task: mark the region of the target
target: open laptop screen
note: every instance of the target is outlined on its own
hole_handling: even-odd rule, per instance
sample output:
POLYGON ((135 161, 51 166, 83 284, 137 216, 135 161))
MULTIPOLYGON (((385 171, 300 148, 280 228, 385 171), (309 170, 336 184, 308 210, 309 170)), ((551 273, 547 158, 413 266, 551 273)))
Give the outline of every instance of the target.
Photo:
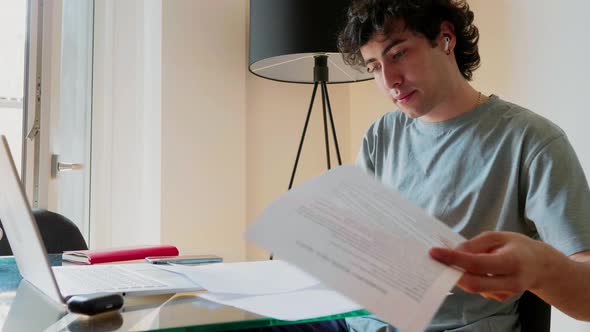
POLYGON ((0 217, 14 255, 17 265, 22 276, 36 287, 56 301, 63 303, 64 301, 59 291, 50 267, 47 254, 22 186, 6 139, 4 135, 0 135, 0 182, 2 186, 0 193, 0 217))

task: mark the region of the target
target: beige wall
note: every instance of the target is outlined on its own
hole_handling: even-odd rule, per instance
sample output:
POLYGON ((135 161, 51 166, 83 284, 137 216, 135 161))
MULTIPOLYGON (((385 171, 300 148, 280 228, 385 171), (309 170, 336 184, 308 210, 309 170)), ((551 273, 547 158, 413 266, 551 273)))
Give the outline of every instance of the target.
MULTIPOLYGON (((247 81, 247 220, 252 221, 269 203, 287 190, 301 135, 313 90, 313 85, 281 83, 260 78, 248 73, 247 81)), ((327 168, 323 126, 321 96, 319 86, 294 182, 294 186, 304 180, 324 172, 327 168)), ((328 85, 328 90, 343 164, 350 161, 349 147, 349 121, 348 86, 340 84, 328 85)), ((258 259, 268 257, 268 254, 249 246, 247 259, 258 259)), ((332 167, 338 163, 330 131, 330 138, 332 167)))
POLYGON ((203 253, 214 253, 222 256, 227 260, 243 260, 245 256, 245 243, 241 236, 245 228, 246 180, 246 84, 246 32, 246 1, 225 0, 207 1, 178 0, 174 1, 163 1, 162 66, 162 229, 161 240, 181 247, 203 253))
MULTIPOLYGON (((286 191, 312 92, 313 85, 289 84, 262 79, 247 72, 247 1, 232 0, 211 2, 185 0, 162 2, 162 164, 161 239, 185 249, 222 255, 228 260, 256 259, 265 258, 269 255, 254 248, 245 249, 246 245, 242 238, 247 222, 255 218, 270 201, 286 191)), ((326 164, 320 94, 318 90, 294 185, 327 169, 326 164)), ((349 90, 347 85, 328 85, 343 162, 349 162, 349 90)), ((332 148, 332 165, 336 164, 336 153, 332 148)))
POLYGON ((362 140, 369 126, 382 115, 387 112, 395 110, 395 106, 391 101, 377 86, 374 80, 350 84, 350 143, 349 151, 354 161, 360 148, 362 140))

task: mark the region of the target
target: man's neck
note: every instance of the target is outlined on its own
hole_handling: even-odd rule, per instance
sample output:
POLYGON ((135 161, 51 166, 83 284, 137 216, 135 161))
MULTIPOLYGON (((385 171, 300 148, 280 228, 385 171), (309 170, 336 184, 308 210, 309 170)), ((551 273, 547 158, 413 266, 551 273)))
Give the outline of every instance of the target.
POLYGON ((453 89, 449 89, 450 93, 445 96, 430 112, 420 118, 420 120, 427 122, 440 122, 452 119, 471 111, 477 107, 485 98, 466 81, 463 80, 459 83, 453 89))

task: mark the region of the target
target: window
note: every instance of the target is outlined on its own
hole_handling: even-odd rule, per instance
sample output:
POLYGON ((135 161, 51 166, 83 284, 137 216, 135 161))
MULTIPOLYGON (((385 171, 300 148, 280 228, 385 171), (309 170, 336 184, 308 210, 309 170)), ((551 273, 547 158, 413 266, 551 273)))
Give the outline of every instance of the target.
POLYGON ((0 108, 0 133, 6 136, 10 146, 17 168, 20 174, 21 166, 23 135, 23 101, 24 69, 24 59, 26 32, 26 0, 1 0, 0 5, 0 108))

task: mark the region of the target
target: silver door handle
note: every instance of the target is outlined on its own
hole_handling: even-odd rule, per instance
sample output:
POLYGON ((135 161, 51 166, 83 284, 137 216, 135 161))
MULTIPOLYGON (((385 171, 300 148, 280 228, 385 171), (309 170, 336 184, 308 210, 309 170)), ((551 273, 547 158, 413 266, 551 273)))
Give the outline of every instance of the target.
POLYGON ((58 162, 57 164, 57 168, 58 172, 72 170, 79 170, 83 169, 83 165, 82 164, 68 163, 64 163, 58 162))
POLYGON ((51 160, 51 174, 53 178, 56 178, 59 172, 66 171, 81 170, 84 168, 83 164, 73 163, 67 163, 59 162, 59 155, 58 155, 53 154, 51 160))

